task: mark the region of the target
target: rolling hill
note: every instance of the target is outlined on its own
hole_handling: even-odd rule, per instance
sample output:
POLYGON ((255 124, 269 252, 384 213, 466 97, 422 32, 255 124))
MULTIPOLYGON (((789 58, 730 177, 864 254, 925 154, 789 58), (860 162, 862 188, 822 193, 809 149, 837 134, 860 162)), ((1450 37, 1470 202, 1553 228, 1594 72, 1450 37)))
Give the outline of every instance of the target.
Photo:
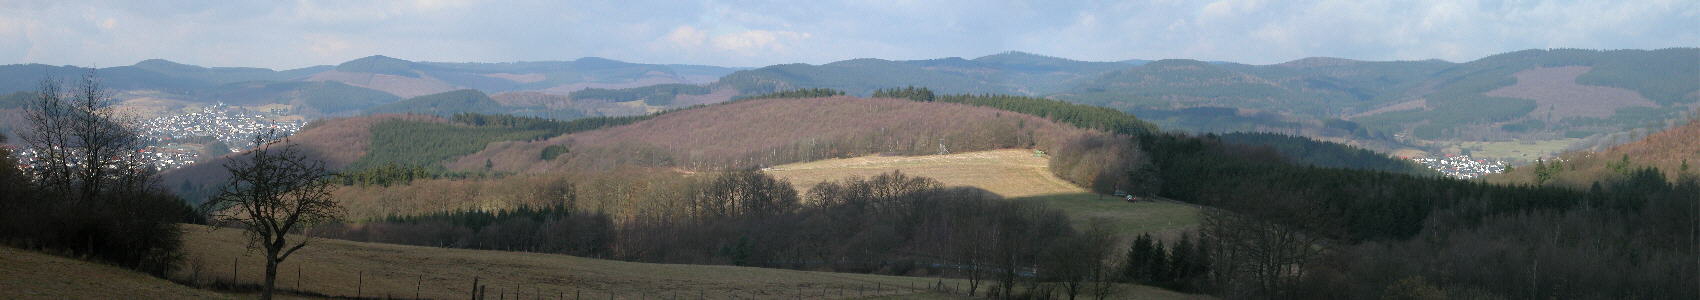
MULTIPOLYGON (((1145 116, 1168 129, 1200 132, 1270 131, 1338 141, 1384 152, 1406 149, 1441 151, 1468 143, 1519 140, 1563 141, 1575 149, 1614 145, 1613 133, 1661 126, 1700 105, 1700 71, 1685 67, 1700 59, 1700 47, 1650 50, 1588 50, 1566 49, 1516 51, 1460 63, 1432 60, 1408 61, 1365 61, 1317 56, 1268 66, 1178 59, 1087 62, 1020 52, 1008 52, 971 59, 951 58, 916 60, 855 59, 818 65, 784 64, 753 69, 631 63, 591 57, 568 61, 493 63, 420 62, 375 55, 339 64, 280 71, 255 68, 208 68, 158 60, 102 69, 98 73, 122 100, 140 99, 179 106, 213 102, 291 104, 294 111, 309 118, 343 116, 405 98, 469 89, 492 95, 511 92, 569 96, 569 103, 601 100, 602 104, 551 104, 503 109, 506 113, 562 119, 647 112, 724 101, 742 96, 797 89, 833 88, 864 97, 877 89, 911 86, 927 87, 942 94, 985 93, 1037 96, 1108 107, 1145 116), (327 101, 328 97, 348 97, 356 101, 327 101), (1234 114, 1210 113, 1214 110, 1233 110, 1234 114)), ((69 76, 84 73, 84 68, 37 65, 0 65, 0 92, 32 90, 43 73, 69 76)))
POLYGON ((803 99, 753 99, 672 112, 635 124, 550 138, 546 140, 495 143, 484 151, 463 157, 446 165, 452 170, 474 170, 484 168, 488 162, 494 170, 517 172, 544 172, 584 168, 607 169, 625 165, 710 169, 770 166, 785 163, 882 153, 903 155, 938 154, 942 149, 952 152, 1034 147, 1053 149, 1068 141, 1095 134, 1037 117, 960 104, 915 102, 906 100, 835 97, 803 99), (538 154, 548 146, 563 146, 571 153, 549 161, 542 161, 538 154))
POLYGON ((464 89, 414 97, 404 100, 367 109, 365 114, 417 114, 445 116, 461 113, 498 113, 503 111, 502 105, 481 91, 469 89, 464 89))
POLYGON ((1592 183, 1624 177, 1632 171, 1644 168, 1656 168, 1668 178, 1673 180, 1685 175, 1690 176, 1700 175, 1700 119, 1692 119, 1685 124, 1648 135, 1640 140, 1608 148, 1602 151, 1579 151, 1546 158, 1538 165, 1532 164, 1515 168, 1506 173, 1488 176, 1484 179, 1489 182, 1508 184, 1552 184, 1587 189, 1592 183))
POLYGON ((822 65, 786 64, 736 72, 721 78, 716 85, 733 87, 746 93, 762 93, 805 88, 828 88, 842 90, 854 95, 868 95, 877 89, 907 86, 924 86, 943 93, 988 93, 1034 95, 1050 94, 1065 88, 1068 82, 1133 65, 1129 63, 1109 62, 1085 62, 1021 52, 1007 52, 968 60, 956 57, 925 60, 895 61, 869 58, 841 61, 822 65))
POLYGON ((323 66, 280 71, 260 68, 211 68, 182 64, 160 59, 151 59, 129 66, 110 67, 95 69, 71 66, 54 66, 38 64, 24 64, 0 65, 0 92, 6 93, 35 90, 44 76, 73 77, 94 71, 107 87, 118 90, 151 90, 171 92, 186 92, 231 83, 247 81, 284 81, 304 78, 311 74, 331 69, 323 66))
MULTIPOLYGON (((335 66, 318 66, 281 71, 261 68, 195 66, 158 59, 145 60, 134 65, 93 69, 80 67, 31 64, 0 65, 0 94, 36 90, 44 76, 72 78, 93 72, 116 99, 129 106, 148 107, 146 117, 151 117, 192 106, 220 103, 256 107, 274 104, 288 105, 288 113, 311 119, 352 115, 403 99, 468 89, 494 94, 509 92, 543 93, 564 96, 588 88, 613 89, 638 88, 661 84, 692 85, 707 83, 740 69, 710 66, 642 64, 590 57, 569 61, 478 63, 418 62, 377 55, 349 61, 335 66)), ((505 108, 500 112, 563 119, 589 116, 642 114, 653 110, 641 107, 634 113, 609 105, 593 107, 563 105, 505 108)), ((736 96, 734 91, 718 91, 682 96, 679 106, 719 102, 736 96)), ((667 99, 653 98, 646 103, 673 102, 670 94, 667 99)), ((663 108, 676 106, 660 104, 652 106, 663 108)))
POLYGON ((270 104, 281 104, 290 105, 295 111, 291 114, 319 116, 347 116, 370 107, 392 103, 401 99, 390 94, 335 82, 259 81, 226 84, 197 91, 190 95, 192 99, 207 103, 215 103, 220 102, 231 105, 256 106, 270 104))
MULTIPOLYGON (((347 167, 366 155, 372 135, 371 128, 375 125, 392 121, 403 121, 434 123, 447 122, 440 118, 416 115, 380 115, 326 120, 308 125, 306 129, 289 137, 290 141, 300 145, 307 154, 325 163, 327 169, 338 170, 347 167)), ((186 198, 196 202, 209 194, 216 185, 226 179, 228 175, 223 168, 223 162, 234 155, 228 155, 165 172, 160 175, 160 183, 175 190, 186 198)))
POLYGON ((1621 50, 1601 51, 1568 49, 1516 51, 1462 63, 1433 60, 1409 61, 1363 61, 1335 58, 1307 58, 1274 65, 1257 65, 1177 59, 1115 63, 1080 62, 1022 53, 1007 53, 970 60, 957 58, 905 61, 858 59, 819 65, 789 64, 731 73, 716 84, 751 93, 810 88, 834 88, 862 96, 881 88, 920 86, 942 93, 987 93, 1032 95, 1115 108, 1145 116, 1170 129, 1198 132, 1272 131, 1318 138, 1339 137, 1385 152, 1410 147, 1441 149, 1462 141, 1497 141, 1515 139, 1554 140, 1591 137, 1651 126, 1677 118, 1700 103, 1700 72, 1685 67, 1700 59, 1700 47, 1651 50, 1621 50), (1252 111, 1235 115, 1201 114, 1193 108, 1252 111), (1326 133, 1335 128, 1348 128, 1349 135, 1326 133))
POLYGON ((416 62, 378 55, 354 60, 337 65, 334 70, 316 74, 307 80, 333 81, 380 90, 405 97, 411 97, 450 91, 457 89, 475 89, 490 93, 513 91, 539 91, 558 94, 565 94, 587 88, 623 88, 662 84, 694 84, 707 83, 703 78, 718 77, 737 70, 710 66, 641 64, 591 57, 570 61, 521 62, 505 63, 468 63, 416 62))

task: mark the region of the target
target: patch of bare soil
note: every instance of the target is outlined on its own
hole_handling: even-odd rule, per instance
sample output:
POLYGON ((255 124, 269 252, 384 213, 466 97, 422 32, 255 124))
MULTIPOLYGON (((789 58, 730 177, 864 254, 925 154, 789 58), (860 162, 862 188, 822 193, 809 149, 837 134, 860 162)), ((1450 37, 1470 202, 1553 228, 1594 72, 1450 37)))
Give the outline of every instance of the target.
POLYGON ((1514 73, 1517 83, 1511 86, 1504 87, 1485 93, 1486 96, 1528 99, 1537 101, 1537 109, 1530 115, 1545 119, 1550 113, 1550 119, 1554 121, 1570 117, 1595 117, 1600 118, 1612 116, 1619 108, 1635 106, 1656 107, 1657 104, 1630 90, 1620 88, 1577 84, 1575 78, 1590 71, 1592 67, 1582 66, 1566 66, 1565 67, 1535 68, 1514 73))
POLYGON ((384 74, 360 73, 353 73, 337 71, 327 71, 309 76, 308 81, 334 81, 355 86, 381 91, 405 98, 434 94, 459 89, 455 86, 428 76, 416 77, 409 77, 384 74))

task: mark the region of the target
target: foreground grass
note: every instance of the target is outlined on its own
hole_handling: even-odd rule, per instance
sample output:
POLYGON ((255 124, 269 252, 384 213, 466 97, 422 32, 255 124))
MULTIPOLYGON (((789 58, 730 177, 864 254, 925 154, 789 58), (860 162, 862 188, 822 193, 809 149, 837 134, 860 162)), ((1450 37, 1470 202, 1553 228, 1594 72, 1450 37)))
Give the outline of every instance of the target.
MULTIPOLYGON (((309 293, 343 297, 420 297, 437 299, 468 298, 475 276, 491 298, 508 297, 567 296, 581 295, 589 299, 631 299, 679 297, 737 298, 882 299, 961 299, 967 296, 930 291, 924 287, 940 282, 952 287, 964 281, 922 277, 909 277, 724 266, 635 263, 548 254, 436 248, 316 239, 312 245, 293 256, 281 269, 278 284, 282 289, 298 289, 309 293)), ((244 251, 245 239, 239 231, 228 229, 214 230, 201 226, 185 226, 188 257, 184 270, 173 276, 189 281, 232 281, 232 264, 236 264, 235 283, 258 284, 264 271, 260 253, 244 251)), ((1192 296, 1148 287, 1124 286, 1114 299, 1174 299, 1192 296)))
POLYGON ((1117 235, 1125 237, 1146 233, 1157 235, 1168 235, 1196 228, 1199 224, 1199 208, 1194 205, 1165 200, 1128 203, 1117 197, 1088 193, 1045 195, 1010 199, 1014 201, 1039 201, 1064 212, 1077 227, 1086 224, 1093 219, 1101 219, 1107 221, 1117 235))
POLYGON ((234 299, 240 297, 204 290, 199 290, 154 277, 117 267, 8 247, 0 247, 0 299, 234 299))

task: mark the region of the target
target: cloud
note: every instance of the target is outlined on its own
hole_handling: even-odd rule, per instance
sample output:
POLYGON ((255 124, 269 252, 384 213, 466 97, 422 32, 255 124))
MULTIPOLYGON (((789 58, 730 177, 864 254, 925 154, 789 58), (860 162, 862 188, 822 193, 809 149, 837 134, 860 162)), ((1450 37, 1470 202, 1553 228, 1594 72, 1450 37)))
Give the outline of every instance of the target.
POLYGON ((662 38, 676 46, 682 47, 692 48, 701 46, 707 38, 707 33, 690 26, 687 25, 683 26, 679 26, 662 38))
POLYGON ((304 38, 307 43, 307 49, 317 56, 330 58, 333 57, 343 57, 359 54, 347 52, 352 48, 351 43, 344 39, 329 35, 309 35, 304 38))
POLYGON ((811 34, 786 31, 750 30, 741 32, 714 36, 712 40, 714 45, 717 49, 745 55, 755 55, 770 52, 784 52, 791 48, 790 43, 809 38, 811 34))

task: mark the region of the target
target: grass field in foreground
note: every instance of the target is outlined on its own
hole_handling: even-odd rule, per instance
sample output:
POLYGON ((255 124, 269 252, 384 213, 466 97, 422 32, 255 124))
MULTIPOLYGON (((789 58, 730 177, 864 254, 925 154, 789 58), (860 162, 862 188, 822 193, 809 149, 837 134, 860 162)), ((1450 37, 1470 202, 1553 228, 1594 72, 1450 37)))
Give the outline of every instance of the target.
POLYGON ((184 286, 165 280, 117 267, 7 247, 0 247, 0 299, 234 299, 239 297, 184 286))
POLYGON ((1078 226, 1096 218, 1105 219, 1118 235, 1125 237, 1145 233, 1165 236, 1197 227, 1199 223, 1199 208, 1193 205, 1171 201, 1152 201, 1129 203, 1112 196, 1088 193, 1075 194, 1047 195, 1011 199, 1017 201, 1042 201, 1050 207, 1060 209, 1078 226))
MULTIPOLYGON (((474 276, 478 277, 492 299, 504 294, 511 300, 517 288, 523 298, 564 294, 570 299, 581 290, 585 299, 608 299, 611 291, 616 299, 666 298, 675 294, 688 298, 704 296, 710 299, 795 298, 801 293, 807 299, 962 299, 967 297, 926 291, 916 288, 940 282, 937 278, 889 276, 724 266, 635 263, 548 254, 438 248, 354 242, 335 240, 316 240, 283 265, 279 280, 280 288, 294 289, 299 277, 301 290, 333 296, 413 297, 417 287, 420 297, 438 299, 468 298, 474 276), (885 292, 881 295, 872 295, 876 283, 885 292)), ((245 239, 239 231, 227 229, 213 231, 201 226, 185 226, 189 268, 177 275, 186 278, 194 275, 202 280, 229 280, 235 262, 241 283, 257 283, 263 274, 259 252, 244 252, 245 239)), ((1182 299, 1194 296, 1141 286, 1123 286, 1115 299, 1182 299)), ((941 280, 947 285, 955 286, 960 280, 941 280)))
POLYGON ((1114 197, 1095 194, 1055 176, 1048 168, 1048 157, 1036 157, 1031 150, 1009 149, 928 156, 869 156, 780 165, 767 170, 771 175, 791 181, 800 190, 804 191, 817 182, 839 180, 854 176, 869 177, 893 171, 901 171, 907 175, 933 178, 948 186, 967 186, 985 189, 1011 200, 1024 201, 1041 201, 1066 213, 1079 226, 1094 218, 1104 218, 1124 237, 1142 233, 1167 233, 1194 228, 1198 223, 1198 210, 1195 206, 1171 201, 1128 203, 1114 197))

